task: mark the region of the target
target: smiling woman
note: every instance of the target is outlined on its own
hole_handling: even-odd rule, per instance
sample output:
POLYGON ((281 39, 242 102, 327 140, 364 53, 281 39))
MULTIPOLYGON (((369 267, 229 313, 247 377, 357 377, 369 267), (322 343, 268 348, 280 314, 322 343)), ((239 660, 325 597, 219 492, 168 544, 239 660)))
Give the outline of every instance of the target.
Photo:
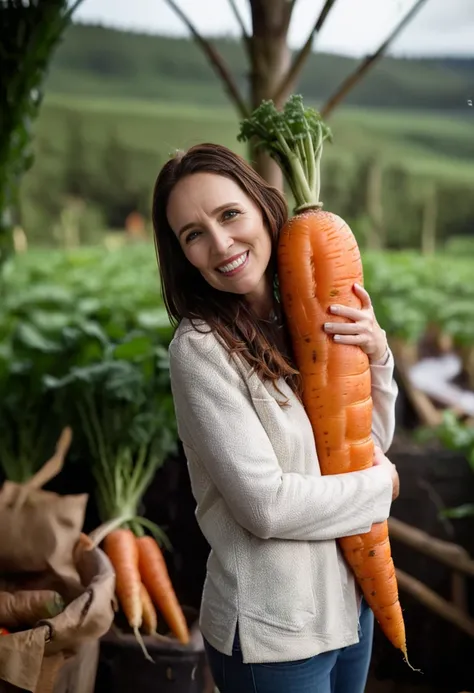
POLYGON ((179 181, 171 193, 168 205, 168 217, 171 227, 179 239, 185 255, 191 264, 199 270, 205 280, 215 289, 245 296, 256 312, 261 315, 272 306, 272 287, 266 273, 272 253, 271 237, 265 227, 260 208, 232 179, 210 173, 196 173, 179 181))
POLYGON ((276 252, 279 233, 288 216, 287 204, 282 194, 263 180, 242 158, 220 145, 202 144, 177 154, 164 165, 155 184, 152 213, 165 304, 173 324, 178 324, 184 319, 190 320, 196 328, 203 322, 218 336, 231 352, 238 352, 260 377, 268 378, 276 384, 281 377, 288 381, 293 390, 297 390, 297 373, 288 357, 289 343, 272 318, 281 314, 275 286, 276 276, 276 252))
POLYGON ((354 286, 363 308, 357 310, 338 305, 333 311, 348 321, 329 323, 323 328, 338 342, 365 335, 359 346, 370 355, 373 405, 372 433, 378 445, 372 468, 322 477, 311 424, 301 401, 300 378, 294 364, 289 336, 279 301, 276 253, 279 234, 287 219, 287 205, 281 193, 267 184, 243 159, 224 147, 204 143, 174 157, 162 168, 154 187, 153 220, 164 298, 170 317, 177 327, 169 349, 171 382, 179 435, 183 444, 197 507, 196 519, 211 548, 202 600, 200 624, 214 679, 221 693, 253 693, 257 690, 275 693, 363 693, 372 643, 373 614, 357 590, 354 578, 337 546, 337 538, 367 532, 374 524, 386 520, 397 491, 397 473, 382 451, 388 448, 393 437, 396 387, 393 381, 393 360, 365 289, 354 286))

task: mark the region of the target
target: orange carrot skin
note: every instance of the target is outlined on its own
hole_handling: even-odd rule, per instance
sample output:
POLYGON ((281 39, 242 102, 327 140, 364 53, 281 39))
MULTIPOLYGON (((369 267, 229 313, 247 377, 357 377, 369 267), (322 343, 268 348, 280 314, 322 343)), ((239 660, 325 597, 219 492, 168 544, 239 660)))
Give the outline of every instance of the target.
POLYGON ((147 589, 142 582, 141 584, 141 597, 143 618, 142 625, 144 632, 148 635, 156 633, 158 624, 157 616, 155 608, 147 589))
POLYGON ((360 302, 352 289, 355 282, 363 283, 362 265, 358 246, 348 226, 336 215, 319 211, 303 213, 292 218, 281 233, 279 247, 279 277, 283 307, 288 320, 296 359, 304 384, 304 404, 313 425, 321 468, 325 474, 357 470, 371 466, 373 460, 371 381, 368 357, 360 348, 352 345, 336 344, 323 328, 325 322, 348 322, 345 318, 330 313, 329 308, 334 302, 360 309, 360 302))
POLYGON ((141 579, 138 566, 138 549, 135 536, 130 529, 117 529, 108 534, 104 540, 104 549, 114 568, 116 575, 116 593, 120 604, 129 624, 133 628, 139 629, 142 623, 141 579))
POLYGON ((139 568, 142 580, 152 600, 158 607, 172 632, 182 644, 188 644, 190 640, 190 635, 184 615, 173 588, 162 552, 154 538, 150 536, 144 536, 136 540, 139 556, 139 568))
MULTIPOLYGON (((297 365, 303 380, 303 403, 312 425, 322 475, 335 474, 365 469, 373 465, 371 376, 368 357, 358 346, 338 344, 324 330, 324 322, 347 322, 346 318, 334 315, 328 309, 335 303, 360 309, 361 305, 353 290, 354 282, 363 285, 363 268, 357 241, 348 225, 336 215, 318 210, 308 210, 291 218, 281 232, 278 251, 278 271, 282 303, 287 320, 297 365)), ((339 544, 374 615, 388 639, 406 655, 405 631, 388 534, 388 523, 373 526, 369 533, 340 539, 339 544)))

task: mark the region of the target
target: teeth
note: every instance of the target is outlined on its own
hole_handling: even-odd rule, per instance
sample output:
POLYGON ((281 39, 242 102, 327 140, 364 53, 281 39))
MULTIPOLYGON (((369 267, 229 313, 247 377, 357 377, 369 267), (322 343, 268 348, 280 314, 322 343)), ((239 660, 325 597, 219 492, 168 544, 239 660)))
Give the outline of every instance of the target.
POLYGON ((247 252, 246 252, 236 260, 222 267, 218 268, 218 270, 222 273, 226 273, 231 271, 237 268, 242 265, 245 261, 247 257, 247 252))

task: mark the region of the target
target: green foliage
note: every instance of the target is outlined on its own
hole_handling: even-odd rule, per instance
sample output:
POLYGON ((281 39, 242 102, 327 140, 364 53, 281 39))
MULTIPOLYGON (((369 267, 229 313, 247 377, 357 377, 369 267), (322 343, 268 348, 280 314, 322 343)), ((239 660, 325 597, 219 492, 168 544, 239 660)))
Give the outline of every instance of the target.
POLYGON ((30 167, 33 160, 32 143, 32 126, 37 116, 42 101, 42 83, 53 52, 65 28, 68 24, 75 6, 69 7, 67 0, 30 0, 26 2, 19 0, 4 0, 0 5, 0 34, 1 50, 0 73, 1 94, 0 103, 0 265, 11 251, 14 217, 18 204, 19 185, 23 175, 30 167))
POLYGON ((444 332, 452 336, 456 343, 473 342, 472 326, 474 322, 474 285, 472 281, 474 262, 469 258, 454 258, 440 254, 429 258, 410 252, 371 253, 366 251, 363 255, 365 278, 365 284, 372 298, 378 319, 389 335, 411 343, 417 343, 422 337, 430 324, 435 324, 444 332))
POLYGON ((331 141, 332 135, 330 128, 323 122, 319 113, 312 108, 304 108, 302 95, 292 94, 281 111, 277 110, 272 100, 263 101, 250 116, 242 121, 237 140, 247 142, 254 140, 257 147, 262 148, 275 160, 282 170, 297 205, 297 209, 320 204, 319 196, 321 183, 320 176, 320 166, 323 144, 327 140, 331 141))
POLYGON ((21 482, 30 478, 52 453, 61 429, 68 424, 73 430, 73 457, 90 464, 97 483, 97 499, 102 519, 146 524, 137 514, 141 498, 156 470, 176 445, 175 421, 169 382, 167 351, 172 332, 161 298, 153 249, 146 245, 110 252, 93 249, 70 253, 36 252, 8 262, 5 270, 7 291, 0 315, 0 462, 7 477, 21 482))
MULTIPOLYGON (((440 425, 433 430, 423 432, 423 438, 428 439, 437 438, 446 449, 458 452, 465 456, 473 472, 474 472, 474 426, 461 422, 458 417, 453 411, 449 409, 443 412, 443 419, 440 425)), ((446 517, 457 519, 474 516, 474 503, 467 503, 455 508, 451 508, 444 510, 442 514, 446 517)))

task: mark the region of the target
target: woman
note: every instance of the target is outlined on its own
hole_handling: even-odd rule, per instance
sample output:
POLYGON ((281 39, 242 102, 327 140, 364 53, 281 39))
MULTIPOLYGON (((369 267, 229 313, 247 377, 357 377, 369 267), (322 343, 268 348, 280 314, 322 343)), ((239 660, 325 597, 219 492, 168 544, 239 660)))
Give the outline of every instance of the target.
POLYGON ((399 485, 395 468, 384 455, 393 438, 396 389, 393 379, 393 362, 384 331, 377 324, 368 294, 362 287, 353 287, 362 302, 361 311, 338 306, 333 311, 353 321, 324 326, 338 343, 357 344, 370 356, 372 377, 373 435, 378 447, 372 469, 339 475, 321 477, 311 425, 300 400, 300 385, 277 295, 276 250, 278 235, 288 215, 284 197, 261 178, 243 159, 222 146, 203 144, 178 154, 165 164, 156 181, 153 203, 153 219, 165 304, 173 322, 179 324, 169 349, 171 380, 179 431, 188 463, 198 523, 211 548, 203 594, 200 623, 213 676, 221 693, 363 693, 370 659, 373 619, 337 546, 336 538, 368 531, 372 524, 386 520, 399 485))

